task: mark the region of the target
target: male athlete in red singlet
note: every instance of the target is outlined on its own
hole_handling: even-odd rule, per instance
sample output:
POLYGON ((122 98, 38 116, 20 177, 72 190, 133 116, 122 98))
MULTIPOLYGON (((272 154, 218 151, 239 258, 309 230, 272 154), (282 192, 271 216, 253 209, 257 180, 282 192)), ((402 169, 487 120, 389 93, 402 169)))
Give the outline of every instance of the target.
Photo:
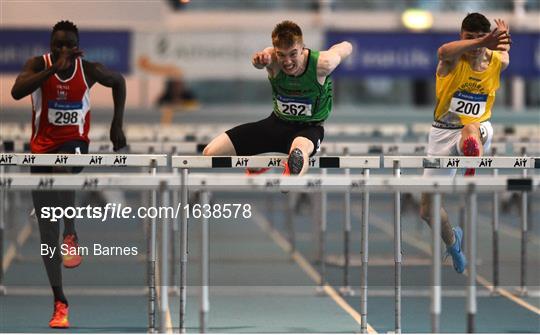
MULTIPOLYGON (((88 134, 90 127, 90 111, 89 90, 96 82, 113 89, 114 114, 110 130, 110 137, 115 151, 127 145, 122 128, 123 114, 126 94, 125 81, 121 74, 106 69, 103 65, 86 61, 81 58, 83 53, 79 48, 78 28, 71 21, 60 21, 53 28, 50 45, 51 53, 29 59, 16 80, 11 92, 14 99, 18 100, 26 96, 31 95, 33 105, 31 148, 32 153, 88 153, 88 134)), ((54 311, 49 326, 53 328, 68 328, 68 302, 63 292, 59 238, 60 228, 58 222, 52 222, 48 219, 41 218, 41 207, 60 206, 64 208, 75 206, 75 191, 33 191, 32 195, 39 226, 42 244, 56 251, 51 255, 42 256, 54 297, 54 311)), ((71 250, 78 250, 78 241, 73 219, 64 218, 63 245, 71 250)), ((55 167, 36 167, 31 168, 31 173, 73 172, 78 174, 83 168, 55 167)), ((63 265, 68 268, 77 267, 81 262, 81 255, 64 255, 63 265)))

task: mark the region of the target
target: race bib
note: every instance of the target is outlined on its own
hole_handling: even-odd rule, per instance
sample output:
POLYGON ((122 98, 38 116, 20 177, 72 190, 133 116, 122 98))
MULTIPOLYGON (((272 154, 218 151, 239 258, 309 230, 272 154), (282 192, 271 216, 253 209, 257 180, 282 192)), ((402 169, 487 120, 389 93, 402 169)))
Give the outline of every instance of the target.
POLYGON ((450 103, 450 112, 470 117, 477 118, 481 117, 485 113, 486 109, 487 95, 483 94, 475 94, 463 92, 456 92, 453 96, 450 103))
POLYGON ((48 106, 48 122, 54 125, 57 126, 80 125, 82 118, 82 102, 51 101, 49 101, 48 106))
POLYGON ((312 116, 312 105, 310 101, 306 100, 289 98, 278 96, 276 100, 280 113, 295 116, 312 116))

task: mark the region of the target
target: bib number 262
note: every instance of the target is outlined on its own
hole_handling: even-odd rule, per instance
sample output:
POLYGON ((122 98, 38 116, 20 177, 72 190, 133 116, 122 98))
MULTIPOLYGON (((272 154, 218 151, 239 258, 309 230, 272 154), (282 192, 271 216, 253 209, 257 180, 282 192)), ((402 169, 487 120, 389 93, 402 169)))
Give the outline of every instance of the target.
POLYGON ((299 103, 284 103, 280 102, 279 104, 280 106, 280 110, 283 114, 287 114, 295 116, 310 116, 311 114, 311 105, 299 103))
POLYGON ((297 116, 302 116, 306 115, 305 113, 306 107, 305 105, 285 104, 283 107, 282 112, 286 114, 289 114, 297 116))

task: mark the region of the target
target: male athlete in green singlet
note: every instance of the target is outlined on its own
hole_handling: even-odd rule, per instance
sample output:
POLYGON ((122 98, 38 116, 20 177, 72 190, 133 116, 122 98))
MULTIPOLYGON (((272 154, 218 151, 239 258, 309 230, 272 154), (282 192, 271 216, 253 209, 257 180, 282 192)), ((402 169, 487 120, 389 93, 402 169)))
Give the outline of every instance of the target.
POLYGON ((329 117, 332 107, 332 83, 329 76, 333 71, 352 51, 352 45, 348 42, 342 42, 333 46, 327 51, 315 51, 305 48, 300 27, 292 21, 283 21, 276 26, 272 33, 273 46, 255 53, 252 58, 252 65, 258 69, 266 68, 273 93, 273 112, 269 117, 257 122, 244 124, 231 129, 212 140, 204 150, 203 154, 208 156, 231 155, 254 155, 270 152, 281 152, 289 155, 285 168, 285 174, 298 175, 306 172, 308 157, 316 153, 324 136, 323 122, 329 117))

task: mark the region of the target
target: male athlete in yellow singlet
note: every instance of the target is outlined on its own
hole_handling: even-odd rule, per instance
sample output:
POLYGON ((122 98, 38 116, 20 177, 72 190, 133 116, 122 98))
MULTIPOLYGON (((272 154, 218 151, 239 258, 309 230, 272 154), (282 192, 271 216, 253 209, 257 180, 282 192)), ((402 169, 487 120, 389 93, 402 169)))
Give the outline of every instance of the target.
MULTIPOLYGON (((439 60, 436 73, 436 90, 437 102, 434 113, 434 121, 429 135, 428 156, 481 156, 490 146, 493 134, 493 129, 490 122, 496 91, 499 87, 500 74, 509 64, 509 56, 508 52, 511 41, 507 24, 501 20, 494 20, 497 26, 492 32, 489 20, 481 13, 472 13, 467 15, 463 21, 459 40, 444 44, 438 50, 439 60)), ((467 263, 461 245, 463 233, 459 227, 452 228, 445 210, 441 208, 442 237, 447 247, 447 251, 452 257, 455 270, 459 273, 463 272, 467 263)), ((431 197, 427 194, 422 194, 421 216, 431 226, 431 197)), ((424 176, 454 176, 457 169, 425 169, 424 176)), ((467 169, 464 175, 474 175, 474 169, 467 169)))

